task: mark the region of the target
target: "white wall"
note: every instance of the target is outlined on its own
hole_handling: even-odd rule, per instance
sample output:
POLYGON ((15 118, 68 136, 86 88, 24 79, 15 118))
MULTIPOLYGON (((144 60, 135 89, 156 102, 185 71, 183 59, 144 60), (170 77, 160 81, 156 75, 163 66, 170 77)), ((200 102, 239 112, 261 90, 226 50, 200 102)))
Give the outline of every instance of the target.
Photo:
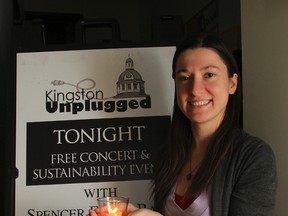
POLYGON ((274 150, 276 157, 278 168, 278 175, 279 183, 275 216, 287 216, 288 211, 287 207, 288 201, 288 167, 288 87, 288 28, 287 24, 288 16, 288 0, 241 0, 242 41, 243 53, 243 74, 244 102, 244 126, 245 130, 262 138, 270 144, 274 150))

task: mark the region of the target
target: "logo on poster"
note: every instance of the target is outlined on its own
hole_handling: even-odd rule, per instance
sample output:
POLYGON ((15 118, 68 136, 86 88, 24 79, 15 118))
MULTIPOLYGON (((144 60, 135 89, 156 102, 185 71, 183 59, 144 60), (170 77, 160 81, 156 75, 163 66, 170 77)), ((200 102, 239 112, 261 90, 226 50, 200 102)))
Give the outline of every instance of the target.
POLYGON ((46 107, 46 111, 50 113, 68 113, 77 114, 84 111, 102 111, 110 113, 113 112, 124 112, 130 109, 137 109, 141 108, 146 109, 151 108, 151 96, 145 93, 145 82, 139 72, 134 69, 134 63, 132 59, 129 55, 125 63, 125 70, 120 75, 116 84, 117 94, 111 97, 105 98, 102 90, 91 91, 96 86, 96 82, 92 79, 86 79, 79 81, 76 85, 55 79, 51 84, 55 86, 64 85, 68 85, 76 87, 76 91, 61 92, 54 89, 52 90, 47 90, 45 95, 46 107))

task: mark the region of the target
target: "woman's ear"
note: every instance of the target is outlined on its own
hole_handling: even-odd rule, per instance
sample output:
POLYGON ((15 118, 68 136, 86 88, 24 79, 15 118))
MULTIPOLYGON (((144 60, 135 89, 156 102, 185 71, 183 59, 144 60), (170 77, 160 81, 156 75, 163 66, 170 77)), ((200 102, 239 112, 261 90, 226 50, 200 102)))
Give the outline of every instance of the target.
POLYGON ((228 78, 230 79, 229 90, 229 94, 234 94, 237 88, 238 82, 238 76, 235 72, 232 77, 228 78))

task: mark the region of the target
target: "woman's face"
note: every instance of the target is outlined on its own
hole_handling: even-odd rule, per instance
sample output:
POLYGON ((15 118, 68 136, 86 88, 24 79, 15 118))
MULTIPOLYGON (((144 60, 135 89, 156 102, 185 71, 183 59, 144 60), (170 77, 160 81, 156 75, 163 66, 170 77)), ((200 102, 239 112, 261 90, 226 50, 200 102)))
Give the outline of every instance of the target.
POLYGON ((229 94, 233 94, 236 90, 238 77, 235 73, 233 77, 229 77, 226 65, 224 63, 218 54, 213 49, 205 48, 197 48, 195 49, 187 49, 179 56, 176 63, 175 74, 176 95, 179 108, 190 121, 195 124, 210 124, 210 126, 218 127, 224 116, 226 107, 228 102, 229 94))

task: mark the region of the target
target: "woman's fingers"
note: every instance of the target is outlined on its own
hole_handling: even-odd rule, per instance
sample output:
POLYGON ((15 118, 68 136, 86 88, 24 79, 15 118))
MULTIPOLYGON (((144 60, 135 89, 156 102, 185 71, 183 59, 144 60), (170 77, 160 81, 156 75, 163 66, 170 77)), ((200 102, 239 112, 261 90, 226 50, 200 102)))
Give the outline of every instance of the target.
POLYGON ((159 213, 151 210, 150 209, 142 208, 143 209, 138 209, 130 213, 129 216, 163 216, 159 213))
POLYGON ((97 216, 97 213, 95 211, 97 210, 89 210, 89 215, 92 216, 97 216))
POLYGON ((127 212, 129 213, 134 211, 138 209, 138 208, 133 205, 134 204, 128 203, 127 212))

